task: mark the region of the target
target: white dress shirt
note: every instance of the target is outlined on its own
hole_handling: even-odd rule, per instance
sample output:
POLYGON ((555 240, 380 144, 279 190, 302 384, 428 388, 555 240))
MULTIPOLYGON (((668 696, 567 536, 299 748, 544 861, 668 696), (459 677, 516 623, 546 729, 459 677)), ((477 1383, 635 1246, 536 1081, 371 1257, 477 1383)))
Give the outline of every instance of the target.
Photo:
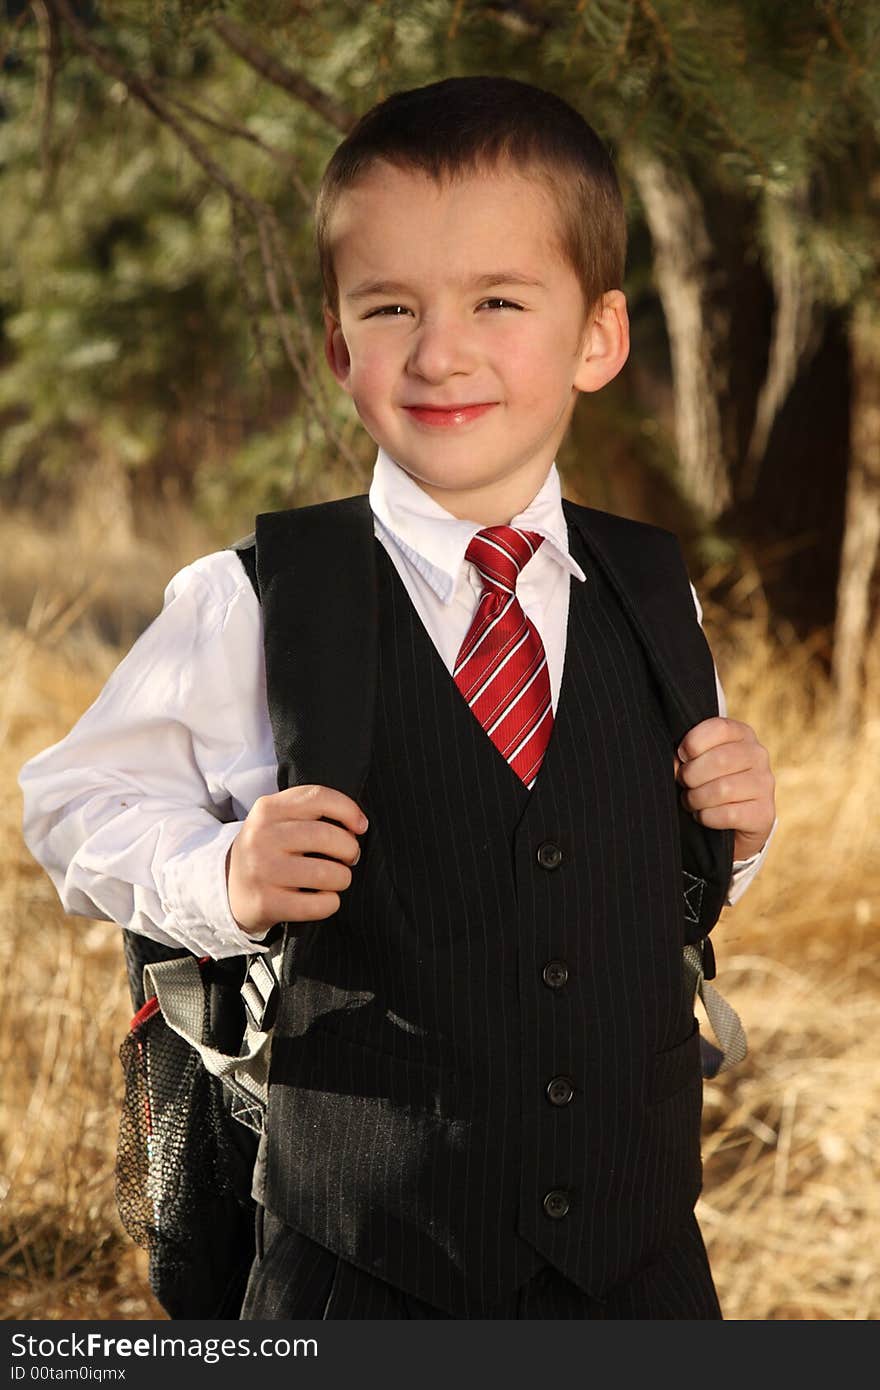
MULTIPOLYGON (((67 913, 112 920, 158 941, 217 958, 265 949, 239 928, 229 909, 225 873, 226 853, 256 798, 276 792, 276 763, 267 707, 260 607, 236 553, 227 550, 204 556, 175 574, 166 589, 163 609, 121 662, 98 697, 65 738, 28 761, 18 777, 24 796, 24 836, 29 849, 50 875, 67 913)), ((417 612, 450 673, 483 591, 478 572, 463 554, 481 524, 452 517, 380 449, 369 492, 375 532, 391 558, 417 612)), ((544 642, 555 714, 564 667, 570 576, 583 583, 585 574, 570 555, 558 473, 554 463, 534 500, 509 524, 538 532, 546 539, 519 578, 516 595, 544 642)), ((735 865, 727 901, 736 902, 758 870, 770 841, 758 855, 735 865)), ((722 689, 718 686, 720 712, 727 713, 722 689)))

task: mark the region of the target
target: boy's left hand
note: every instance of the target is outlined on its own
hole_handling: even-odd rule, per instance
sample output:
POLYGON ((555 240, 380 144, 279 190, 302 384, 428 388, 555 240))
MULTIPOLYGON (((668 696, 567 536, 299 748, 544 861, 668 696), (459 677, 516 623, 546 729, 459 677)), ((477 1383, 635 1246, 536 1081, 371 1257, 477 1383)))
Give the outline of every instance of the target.
POLYGON ((759 852, 766 841, 775 820, 775 779, 770 768, 769 755, 749 725, 731 718, 714 717, 693 726, 684 737, 674 758, 674 776, 683 789, 682 803, 700 824, 714 828, 732 828, 735 832, 734 860, 744 860, 759 852))

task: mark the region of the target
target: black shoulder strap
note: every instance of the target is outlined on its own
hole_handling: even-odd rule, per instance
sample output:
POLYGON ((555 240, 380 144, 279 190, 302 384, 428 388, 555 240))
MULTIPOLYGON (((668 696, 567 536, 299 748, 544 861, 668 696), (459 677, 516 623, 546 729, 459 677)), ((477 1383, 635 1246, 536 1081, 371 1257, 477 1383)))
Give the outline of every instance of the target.
MULTIPOLYGON (((718 713, 713 661, 706 638, 697 620, 685 563, 677 537, 669 531, 562 500, 566 518, 576 526, 591 555, 611 583, 630 622, 641 641, 656 677, 670 733, 670 753, 691 726, 718 713)), ((694 942, 707 938, 725 903, 733 861, 734 831, 703 828, 682 806, 679 797, 679 829, 686 888, 687 940, 694 942)), ((708 960, 707 979, 714 973, 708 960)))
POLYGON ((329 502, 258 516, 256 527, 256 571, 263 613, 267 695, 278 768, 278 787, 312 783, 335 787, 360 803, 370 761, 378 654, 378 587, 374 522, 367 493, 329 502))
POLYGON ((673 737, 680 739, 692 725, 718 712, 713 663, 706 638, 697 620, 685 564, 677 536, 665 529, 563 501, 566 517, 575 524, 594 559, 601 565, 648 654, 659 681, 673 737))

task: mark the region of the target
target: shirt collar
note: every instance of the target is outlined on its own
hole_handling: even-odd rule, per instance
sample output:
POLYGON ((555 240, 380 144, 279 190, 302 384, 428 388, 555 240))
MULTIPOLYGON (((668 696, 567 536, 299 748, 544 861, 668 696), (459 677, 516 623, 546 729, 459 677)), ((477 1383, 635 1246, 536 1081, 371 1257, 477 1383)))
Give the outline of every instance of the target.
MULTIPOLYGON (((441 601, 447 605, 452 601, 469 542, 482 527, 476 522, 456 518, 425 492, 407 473, 379 448, 369 492, 371 509, 383 527, 430 585, 441 601)), ((542 534, 547 543, 546 552, 575 578, 583 582, 587 576, 569 553, 567 525, 562 507, 561 488, 558 472, 554 461, 540 490, 525 509, 512 518, 510 525, 542 534)))

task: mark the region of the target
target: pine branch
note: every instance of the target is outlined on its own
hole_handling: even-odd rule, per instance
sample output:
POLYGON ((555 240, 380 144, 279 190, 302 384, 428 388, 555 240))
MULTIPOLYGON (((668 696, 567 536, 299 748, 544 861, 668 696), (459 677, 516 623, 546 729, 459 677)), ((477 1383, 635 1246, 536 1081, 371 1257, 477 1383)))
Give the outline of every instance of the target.
POLYGON ((552 23, 544 17, 540 18, 533 12, 531 7, 524 3, 515 3, 498 4, 488 3, 483 8, 484 14, 517 37, 527 37, 537 40, 543 37, 547 30, 553 27, 552 23))
POLYGON ((93 39, 73 12, 69 0, 47 0, 59 21, 63 21, 77 47, 91 58, 100 69, 124 85, 127 91, 176 136, 209 178, 225 191, 233 208, 246 211, 255 223, 266 290, 288 363, 293 370, 324 434, 360 480, 360 469, 356 458, 336 429, 322 396, 318 372, 311 381, 306 366, 315 364, 316 356, 303 309, 302 297, 289 259, 282 260, 282 268, 289 287, 295 286, 294 301, 300 312, 296 322, 305 353, 298 352, 291 335, 288 317, 279 287, 278 258, 272 247, 280 245, 281 239, 274 210, 265 201, 255 197, 229 176, 187 126, 173 113, 152 84, 131 71, 111 52, 93 39))
POLYGON ((863 68, 858 56, 846 37, 839 17, 835 12, 833 5, 826 1, 822 7, 829 31, 835 43, 842 53, 849 59, 852 66, 850 81, 858 79, 862 74, 863 68))
MULTIPOLYGON (((271 212, 257 222, 256 229, 266 288, 288 362, 293 366, 305 396, 312 406, 326 432, 336 438, 336 431, 329 426, 324 405, 316 388, 317 374, 314 382, 310 377, 292 339, 288 317, 285 312, 278 275, 278 260, 275 253, 277 228, 274 216, 271 212)), ((314 348, 310 343, 308 353, 314 363, 314 348)), ((355 460, 349 456, 348 461, 355 465, 355 460)))
POLYGON ((57 21, 55 16, 43 0, 31 0, 31 8, 42 42, 39 96, 40 118, 40 143, 44 196, 50 196, 57 171, 57 161, 53 147, 53 137, 56 83, 59 63, 59 42, 57 21))
POLYGON ((210 26, 233 52, 269 82, 287 92, 320 115, 341 134, 347 134, 354 124, 356 117, 343 106, 301 74, 289 68, 260 45, 238 25, 226 16, 220 15, 213 19, 210 26))
POLYGON ((126 68, 112 52, 94 40, 74 13, 69 0, 47 0, 58 19, 63 22, 77 47, 91 58, 101 70, 124 85, 129 94, 149 110, 153 116, 172 131, 207 175, 222 188, 233 200, 242 204, 257 220, 262 214, 266 205, 254 197, 227 175, 226 171, 212 158, 207 149, 193 134, 185 124, 174 115, 151 84, 126 68))
MULTIPOLYGON (((744 139, 727 114, 704 86, 699 92, 699 100, 714 120, 718 128, 726 137, 732 149, 737 149, 746 155, 764 180, 770 179, 770 171, 761 149, 744 139)), ((671 76, 678 77, 682 96, 681 78, 672 37, 651 0, 637 0, 638 6, 656 35, 658 45, 671 76)), ((686 113, 683 109, 681 123, 684 124, 686 113)))
POLYGON ((314 203, 314 196, 300 177, 295 160, 290 154, 258 136, 255 132, 235 121, 225 112, 212 116, 171 93, 166 93, 166 100, 184 114, 222 134, 251 144, 265 153, 285 170, 305 206, 311 210, 314 203))
POLYGON ((576 21, 569 40, 568 52, 564 66, 564 70, 568 72, 574 59, 578 44, 583 35, 587 17, 586 12, 593 0, 578 0, 575 12, 576 21))
POLYGON ((6 59, 13 49, 14 42, 18 35, 19 30, 23 28, 28 16, 28 8, 24 7, 13 21, 7 20, 9 27, 5 39, 0 46, 0 71, 5 70, 6 59))
POLYGON ((239 285, 261 372, 265 402, 268 404, 271 398, 271 374, 260 316, 260 306, 252 290, 247 270, 244 245, 244 232, 242 211, 238 205, 231 203, 230 232, 239 285))
POLYGON ((622 29, 619 41, 614 51, 612 65, 609 75, 609 81, 616 81, 619 69, 623 62, 629 45, 635 12, 635 5, 631 0, 628 5, 626 21, 622 29))
POLYGON ((465 0, 455 0, 454 8, 446 33, 446 37, 447 41, 451 41, 458 37, 458 34, 463 12, 465 0))

